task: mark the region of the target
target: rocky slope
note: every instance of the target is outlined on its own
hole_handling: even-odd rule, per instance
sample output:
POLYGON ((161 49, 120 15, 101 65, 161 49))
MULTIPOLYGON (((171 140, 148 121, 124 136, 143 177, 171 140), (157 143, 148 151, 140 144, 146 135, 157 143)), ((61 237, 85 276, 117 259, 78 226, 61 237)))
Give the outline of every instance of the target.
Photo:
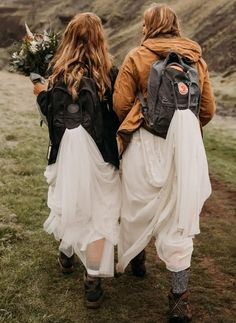
MULTIPOLYGON (((80 0, 76 1, 72 0, 36 0, 1 0, 0 7, 0 51, 0 66, 1 64, 1 55, 6 59, 6 51, 1 48, 8 48, 14 42, 21 39, 24 34, 24 22, 27 21, 28 25, 35 31, 41 31, 45 26, 57 30, 63 30, 65 26, 73 15, 78 12, 85 11, 92 11, 96 13, 101 17, 107 32, 111 51, 115 58, 117 65, 121 62, 129 49, 135 46, 140 42, 142 25, 142 15, 145 8, 154 1, 150 0, 80 0)), ((233 16, 236 11, 236 0, 197 0, 193 1, 185 0, 166 0, 161 2, 165 2, 175 9, 181 20, 185 36, 189 36, 200 43, 203 49, 204 56, 215 80, 218 93, 221 98, 223 103, 225 96, 221 89, 225 80, 229 79, 231 83, 235 80, 236 72, 236 40, 234 36, 236 28, 236 21, 233 16)), ((231 95, 235 91, 231 90, 227 92, 227 96, 231 95)), ((233 98, 231 97, 230 102, 235 98, 235 94, 233 98)))

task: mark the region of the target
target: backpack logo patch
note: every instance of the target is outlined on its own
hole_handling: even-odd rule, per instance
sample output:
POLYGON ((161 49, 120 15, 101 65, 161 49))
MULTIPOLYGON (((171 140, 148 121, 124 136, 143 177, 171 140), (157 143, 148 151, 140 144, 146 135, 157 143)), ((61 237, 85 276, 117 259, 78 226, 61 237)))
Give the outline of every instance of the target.
POLYGON ((79 105, 77 104, 70 104, 67 108, 68 112, 73 114, 78 112, 79 110, 79 105))
POLYGON ((180 94, 182 95, 186 95, 188 92, 188 88, 186 84, 182 82, 179 82, 178 85, 178 89, 180 94))

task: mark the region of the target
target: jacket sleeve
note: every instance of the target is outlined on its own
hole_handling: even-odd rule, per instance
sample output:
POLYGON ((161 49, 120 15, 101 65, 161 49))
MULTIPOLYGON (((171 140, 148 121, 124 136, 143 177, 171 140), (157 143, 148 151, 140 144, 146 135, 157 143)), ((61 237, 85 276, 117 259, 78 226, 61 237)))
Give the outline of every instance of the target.
POLYGON ((113 108, 117 115, 121 123, 123 121, 131 109, 134 104, 136 97, 137 92, 138 76, 135 64, 134 63, 130 52, 125 59, 118 74, 115 84, 114 92, 113 97, 113 108))
POLYGON ((42 91, 42 93, 41 91, 37 97, 37 102, 43 115, 47 116, 48 112, 48 104, 47 91, 42 91))
POLYGON ((215 100, 210 80, 207 66, 205 62, 203 61, 204 70, 203 75, 202 93, 201 98, 200 110, 199 117, 201 125, 204 126, 212 119, 216 110, 215 100))

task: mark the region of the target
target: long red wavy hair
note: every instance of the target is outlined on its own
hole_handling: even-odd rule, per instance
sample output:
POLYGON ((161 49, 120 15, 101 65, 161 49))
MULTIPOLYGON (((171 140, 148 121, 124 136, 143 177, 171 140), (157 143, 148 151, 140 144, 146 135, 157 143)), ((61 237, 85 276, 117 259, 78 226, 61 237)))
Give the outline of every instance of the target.
POLYGON ((104 31, 101 20, 98 16, 93 13, 88 12, 78 14, 70 21, 64 33, 59 47, 51 63, 52 69, 52 74, 49 81, 53 84, 62 77, 74 99, 77 97, 77 92, 80 81, 86 70, 88 70, 91 76, 95 81, 97 85, 99 94, 102 99, 106 90, 106 89, 111 87, 111 84, 109 74, 112 64, 111 58, 108 52, 108 49, 104 31))

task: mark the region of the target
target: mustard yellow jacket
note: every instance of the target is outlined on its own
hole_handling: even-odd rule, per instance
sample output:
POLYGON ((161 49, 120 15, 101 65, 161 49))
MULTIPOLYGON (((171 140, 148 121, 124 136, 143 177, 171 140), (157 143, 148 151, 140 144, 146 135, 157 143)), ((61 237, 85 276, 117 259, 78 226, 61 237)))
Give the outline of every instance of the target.
POLYGON ((195 42, 189 39, 177 37, 178 38, 162 38, 148 39, 140 46, 130 51, 126 57, 122 65, 115 83, 115 89, 113 97, 113 108, 120 120, 121 124, 118 130, 118 141, 119 153, 121 156, 130 141, 133 132, 139 128, 143 122, 143 116, 140 110, 140 102, 137 95, 140 90, 145 98, 147 95, 147 83, 151 65, 160 58, 157 54, 167 55, 168 52, 173 51, 177 52, 193 61, 196 65, 198 70, 200 86, 202 94, 201 97, 201 103, 199 117, 201 127, 205 125, 211 120, 215 112, 215 101, 209 77, 207 65, 202 56, 202 52, 200 46, 195 42))

